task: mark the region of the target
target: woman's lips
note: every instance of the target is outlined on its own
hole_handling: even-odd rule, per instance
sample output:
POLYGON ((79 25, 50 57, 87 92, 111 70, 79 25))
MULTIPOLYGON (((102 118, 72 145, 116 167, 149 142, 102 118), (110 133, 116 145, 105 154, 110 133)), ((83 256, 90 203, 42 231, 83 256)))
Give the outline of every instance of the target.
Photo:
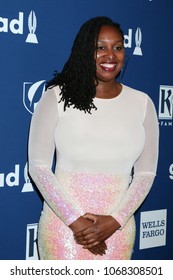
POLYGON ((114 71, 116 67, 116 63, 101 63, 100 66, 103 70, 108 71, 114 71))

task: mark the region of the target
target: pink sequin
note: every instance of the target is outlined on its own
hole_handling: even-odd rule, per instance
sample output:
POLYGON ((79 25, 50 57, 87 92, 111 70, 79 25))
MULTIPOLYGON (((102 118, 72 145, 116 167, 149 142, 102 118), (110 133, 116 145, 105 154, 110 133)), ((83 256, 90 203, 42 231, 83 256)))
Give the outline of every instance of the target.
MULTIPOLYGON (((79 245, 75 243, 72 232, 57 215, 53 212, 49 206, 45 203, 39 225, 39 250, 41 259, 55 259, 68 260, 73 259, 78 260, 105 259, 130 259, 133 249, 135 234, 135 225, 133 217, 128 221, 128 226, 118 231, 106 241, 108 248, 106 255, 102 256, 94 255, 86 249, 84 249, 79 245)), ((63 171, 59 171, 56 175, 59 183, 63 185, 64 193, 66 193, 70 202, 74 201, 80 211, 84 213, 89 212, 101 214, 108 214, 122 198, 123 193, 127 188, 129 180, 129 176, 116 175, 116 176, 111 175, 97 174, 74 173, 63 171)))

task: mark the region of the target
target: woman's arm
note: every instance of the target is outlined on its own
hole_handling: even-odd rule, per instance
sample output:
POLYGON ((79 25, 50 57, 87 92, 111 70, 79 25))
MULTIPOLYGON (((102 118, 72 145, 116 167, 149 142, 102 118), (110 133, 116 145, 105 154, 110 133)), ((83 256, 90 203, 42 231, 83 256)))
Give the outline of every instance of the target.
POLYGON ((71 201, 66 194, 63 188, 59 183, 57 179, 52 171, 52 166, 55 148, 54 137, 55 129, 59 120, 58 109, 57 103, 58 105, 57 97, 54 89, 50 89, 44 93, 36 108, 33 116, 31 122, 29 140, 29 172, 32 178, 43 197, 46 202, 55 213, 59 217, 60 217, 67 226, 77 219, 81 214, 79 210, 76 206, 74 201, 71 201))
POLYGON ((127 190, 123 199, 120 203, 114 210, 111 214, 114 218, 118 221, 122 228, 143 202, 147 196, 152 186, 156 173, 158 160, 159 144, 159 131, 157 115, 155 109, 154 105, 151 99, 147 96, 147 101, 145 117, 144 121, 145 137, 145 144, 141 155, 136 162, 134 166, 134 174, 132 182, 127 190))
POLYGON ((90 218, 95 222, 91 227, 77 234, 76 238, 78 243, 85 245, 85 248, 90 248, 93 244, 97 244, 101 241, 105 240, 118 229, 124 227, 125 225, 144 200, 149 192, 156 174, 157 165, 158 157, 158 145, 159 133, 158 122, 156 113, 153 102, 148 96, 147 101, 144 123, 145 135, 145 143, 144 148, 141 155, 135 164, 134 169, 134 175, 133 179, 122 200, 115 208, 110 214, 110 216, 99 216, 91 214, 85 216, 90 218))

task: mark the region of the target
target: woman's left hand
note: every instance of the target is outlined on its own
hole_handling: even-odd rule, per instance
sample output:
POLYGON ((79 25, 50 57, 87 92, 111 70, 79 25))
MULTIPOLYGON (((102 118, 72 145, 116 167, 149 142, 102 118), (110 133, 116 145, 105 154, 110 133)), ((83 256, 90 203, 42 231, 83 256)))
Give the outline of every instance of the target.
POLYGON ((89 213, 87 213, 82 217, 86 217, 85 218, 93 221, 93 224, 89 227, 88 228, 81 231, 74 235, 76 242, 77 243, 81 245, 86 249, 91 248, 104 241, 110 237, 114 232, 120 228, 120 224, 111 216, 103 215, 97 215, 89 213))

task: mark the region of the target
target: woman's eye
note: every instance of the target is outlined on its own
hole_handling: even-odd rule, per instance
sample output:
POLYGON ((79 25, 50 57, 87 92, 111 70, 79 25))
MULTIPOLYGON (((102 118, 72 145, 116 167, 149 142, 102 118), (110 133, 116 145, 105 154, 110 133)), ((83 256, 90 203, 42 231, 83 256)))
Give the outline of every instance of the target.
POLYGON ((97 50, 104 50, 106 48, 103 46, 97 46, 97 50))
MULTIPOLYGON (((96 47, 96 50, 99 51, 106 51, 107 49, 107 47, 102 45, 100 45, 96 47)), ((125 47, 123 46, 113 46, 112 49, 116 51, 120 51, 125 47)))
POLYGON ((115 46, 114 49, 118 51, 120 51, 125 47, 121 46, 115 46))

